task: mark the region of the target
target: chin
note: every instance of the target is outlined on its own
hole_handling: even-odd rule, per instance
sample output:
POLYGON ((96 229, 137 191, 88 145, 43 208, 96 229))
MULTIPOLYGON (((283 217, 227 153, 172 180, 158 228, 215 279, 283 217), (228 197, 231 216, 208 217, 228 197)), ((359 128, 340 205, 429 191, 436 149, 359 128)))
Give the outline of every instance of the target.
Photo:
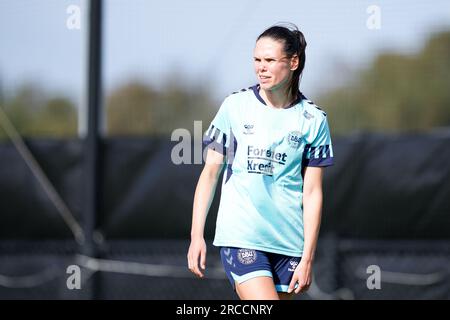
POLYGON ((267 90, 271 90, 273 86, 272 84, 265 83, 261 83, 261 81, 259 84, 261 89, 267 90))

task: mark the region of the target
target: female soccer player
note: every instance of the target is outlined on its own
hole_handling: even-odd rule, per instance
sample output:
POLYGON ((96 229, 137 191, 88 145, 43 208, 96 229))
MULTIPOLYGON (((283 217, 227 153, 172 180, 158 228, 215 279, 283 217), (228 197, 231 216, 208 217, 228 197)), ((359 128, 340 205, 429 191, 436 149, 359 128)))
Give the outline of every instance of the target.
POLYGON ((187 257, 189 269, 199 277, 203 277, 206 261, 206 246, 203 235, 205 221, 225 159, 226 171, 223 176, 222 189, 215 236, 213 244, 219 247, 225 271, 240 299, 282 299, 291 298, 292 294, 306 291, 310 285, 314 257, 320 225, 322 205, 322 168, 333 164, 333 154, 326 114, 299 91, 299 83, 305 64, 306 39, 296 26, 289 27, 277 25, 266 29, 257 39, 254 51, 254 68, 259 84, 230 95, 224 101, 204 137, 204 142, 208 148, 206 160, 195 191, 190 245, 187 257))

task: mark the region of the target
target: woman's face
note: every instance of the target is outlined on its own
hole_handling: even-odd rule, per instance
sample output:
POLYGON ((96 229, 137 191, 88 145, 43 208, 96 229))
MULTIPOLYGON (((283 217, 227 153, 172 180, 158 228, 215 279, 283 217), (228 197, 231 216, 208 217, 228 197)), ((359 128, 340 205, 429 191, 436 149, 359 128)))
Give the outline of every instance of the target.
POLYGON ((284 52, 283 43, 272 39, 268 37, 263 37, 257 41, 254 51, 254 68, 261 88, 265 90, 274 90, 287 88, 290 79, 294 71, 298 66, 298 57, 296 56, 288 58, 284 52))

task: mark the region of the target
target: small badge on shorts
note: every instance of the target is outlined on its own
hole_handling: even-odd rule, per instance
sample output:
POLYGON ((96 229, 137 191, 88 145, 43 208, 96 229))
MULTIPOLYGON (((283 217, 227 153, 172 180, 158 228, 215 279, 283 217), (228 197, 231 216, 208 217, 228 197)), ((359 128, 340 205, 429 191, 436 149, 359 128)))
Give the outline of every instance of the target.
POLYGON ((257 254, 255 250, 245 249, 239 249, 237 255, 239 262, 246 265, 254 263, 256 260, 257 254))
POLYGON ((291 148, 297 149, 300 145, 302 140, 302 137, 301 132, 297 131, 290 131, 287 137, 287 141, 291 148))
POLYGON ((290 272, 294 272, 298 264, 298 262, 296 261, 291 260, 289 263, 290 267, 289 265, 288 271, 290 272))

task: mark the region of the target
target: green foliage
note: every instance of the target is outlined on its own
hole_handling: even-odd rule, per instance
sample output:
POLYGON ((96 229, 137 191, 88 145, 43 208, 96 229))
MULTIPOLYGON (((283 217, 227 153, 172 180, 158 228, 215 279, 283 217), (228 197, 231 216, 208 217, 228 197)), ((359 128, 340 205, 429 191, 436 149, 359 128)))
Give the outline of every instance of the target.
MULTIPOLYGON (((175 128, 185 128, 192 131, 194 120, 202 120, 209 124, 217 109, 212 108, 213 104, 206 90, 199 88, 189 90, 177 86, 175 82, 167 84, 165 91, 159 92, 148 86, 137 82, 131 82, 114 90, 105 100, 105 106, 107 130, 107 135, 115 136, 122 135, 162 135, 169 136, 175 128)), ((48 98, 46 94, 36 86, 26 85, 17 91, 15 95, 1 106, 14 126, 22 136, 45 137, 75 137, 77 133, 77 110, 75 106, 69 99, 61 97, 48 98)), ((0 139, 6 139, 6 134, 0 125, 0 139)))
POLYGON ((194 120, 202 120, 209 124, 217 109, 212 108, 213 104, 206 90, 199 88, 192 90, 188 90, 179 86, 174 82, 165 86, 165 91, 157 91, 141 83, 135 82, 131 82, 113 91, 106 100, 107 130, 107 135, 162 135, 169 136, 175 128, 185 128, 191 131, 194 120))
POLYGON ((318 104, 324 106, 329 116, 330 127, 333 133, 346 134, 355 131, 383 131, 392 132, 421 131, 430 129, 434 127, 450 126, 450 32, 443 32, 433 36, 419 53, 415 55, 407 55, 388 53, 378 56, 370 67, 354 76, 353 80, 349 85, 335 90, 317 100, 318 104))
MULTIPOLYGON (((76 109, 72 102, 66 98, 60 97, 48 98, 44 92, 34 85, 26 84, 19 89, 12 98, 3 103, 0 107, 4 110, 10 121, 18 132, 23 136, 56 137, 60 137, 75 136, 77 132, 77 114, 76 109)), ((0 139, 7 139, 6 132, 0 126, 0 139)))
POLYGON ((65 137, 75 136, 77 132, 77 111, 71 102, 63 98, 54 98, 47 101, 44 107, 36 115, 35 120, 30 127, 30 131, 35 133, 35 135, 65 137))

